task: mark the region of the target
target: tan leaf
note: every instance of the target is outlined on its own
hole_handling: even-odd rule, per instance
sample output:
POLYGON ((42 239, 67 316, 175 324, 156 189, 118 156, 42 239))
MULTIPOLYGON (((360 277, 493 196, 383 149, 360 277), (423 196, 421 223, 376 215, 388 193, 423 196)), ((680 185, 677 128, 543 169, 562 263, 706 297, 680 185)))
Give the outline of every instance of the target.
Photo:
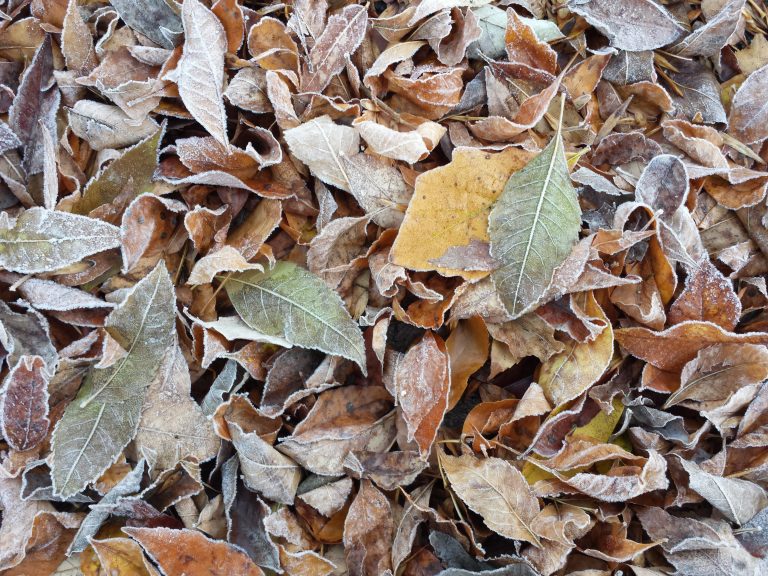
POLYGON ((216 16, 198 0, 191 0, 182 4, 182 19, 185 35, 183 54, 177 68, 178 78, 177 83, 182 101, 195 119, 225 148, 230 147, 227 132, 226 115, 223 102, 224 78, 224 58, 227 48, 227 40, 224 28, 216 16))
POLYGON ((360 489, 348 512, 344 525, 344 542, 346 563, 350 576, 370 576, 384 574, 391 569, 391 546, 394 536, 394 521, 390 505, 385 496, 368 481, 361 481, 360 489))
POLYGON ((540 510, 538 501, 520 472, 507 461, 497 458, 478 458, 467 455, 456 457, 441 455, 440 462, 453 489, 470 508, 482 516, 484 521, 488 527, 504 537, 533 543, 539 546, 539 540, 530 525, 540 510))
POLYGON ((341 12, 331 15, 322 34, 317 40, 309 55, 308 65, 309 69, 302 72, 302 92, 322 92, 334 76, 340 73, 346 64, 346 56, 353 54, 361 43, 366 32, 368 20, 366 7, 358 5, 347 5, 341 12))
POLYGON ((577 397, 599 379, 607 368, 613 356, 613 330, 610 322, 595 299, 591 291, 579 299, 584 314, 594 322, 605 327, 592 341, 581 342, 571 340, 565 344, 565 349, 549 358, 541 367, 538 380, 549 401, 558 406, 577 397))

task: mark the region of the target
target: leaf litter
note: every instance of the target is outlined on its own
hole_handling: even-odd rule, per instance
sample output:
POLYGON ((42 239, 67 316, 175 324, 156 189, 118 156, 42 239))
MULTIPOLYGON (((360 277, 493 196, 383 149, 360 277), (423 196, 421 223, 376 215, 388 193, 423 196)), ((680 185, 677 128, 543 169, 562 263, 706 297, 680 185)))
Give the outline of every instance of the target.
POLYGON ((619 576, 759 576, 768 573, 768 106, 768 9, 753 0, 567 0, 428 0, 255 2, 248 0, 4 0, 0 30, 0 570, 3 574, 389 576, 619 576))

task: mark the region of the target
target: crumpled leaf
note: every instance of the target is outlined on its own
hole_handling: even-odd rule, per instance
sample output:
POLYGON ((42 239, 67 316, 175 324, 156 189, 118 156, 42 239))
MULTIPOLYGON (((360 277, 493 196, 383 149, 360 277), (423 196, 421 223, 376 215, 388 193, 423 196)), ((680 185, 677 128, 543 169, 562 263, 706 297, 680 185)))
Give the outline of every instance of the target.
POLYGON ((140 281, 108 318, 106 326, 111 335, 127 353, 114 364, 106 368, 92 368, 75 398, 68 406, 53 432, 52 447, 53 452, 52 473, 54 492, 66 498, 80 491, 112 464, 137 431, 141 409, 146 390, 158 372, 158 364, 173 340, 175 311, 173 285, 162 262, 150 274, 140 281))
POLYGON ((356 362, 365 372, 365 357, 364 344, 361 332, 344 307, 340 299, 318 278, 309 272, 289 262, 280 262, 266 272, 253 271, 234 274, 229 278, 226 289, 238 313, 250 327, 269 336, 284 338, 292 344, 341 356, 356 362))
POLYGON ((51 135, 56 135, 56 113, 59 107, 60 95, 58 88, 53 78, 53 62, 52 41, 50 35, 46 35, 45 39, 36 52, 20 83, 17 95, 9 112, 9 125, 21 141, 23 148, 23 167, 27 175, 37 174, 43 170, 43 141, 42 131, 47 130, 51 135))
POLYGON ((305 92, 321 92, 328 84, 334 76, 341 72, 346 63, 346 58, 354 53, 362 41, 367 27, 367 12, 365 7, 357 5, 348 5, 340 12, 329 17, 322 34, 317 39, 315 44, 309 54, 308 65, 309 70, 302 74, 301 89, 305 92))
POLYGON ((348 512, 344 526, 345 559, 350 576, 359 576, 371 574, 383 574, 391 569, 391 545, 394 535, 394 522, 390 505, 385 496, 368 481, 362 481, 359 491, 348 512))

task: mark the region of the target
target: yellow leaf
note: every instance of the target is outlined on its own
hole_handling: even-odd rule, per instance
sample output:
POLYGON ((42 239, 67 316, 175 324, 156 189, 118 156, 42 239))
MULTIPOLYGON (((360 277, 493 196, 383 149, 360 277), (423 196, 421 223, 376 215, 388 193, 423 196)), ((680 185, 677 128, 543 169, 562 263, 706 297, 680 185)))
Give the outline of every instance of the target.
POLYGON ((510 175, 527 164, 534 154, 518 148, 509 148, 497 154, 471 148, 456 148, 451 163, 421 174, 416 181, 415 190, 392 250, 392 262, 411 270, 426 271, 435 271, 447 276, 461 276, 469 281, 487 276, 487 271, 447 268, 433 262, 442 258, 449 248, 466 246, 479 242, 488 242, 488 216, 493 205, 501 193, 510 175))

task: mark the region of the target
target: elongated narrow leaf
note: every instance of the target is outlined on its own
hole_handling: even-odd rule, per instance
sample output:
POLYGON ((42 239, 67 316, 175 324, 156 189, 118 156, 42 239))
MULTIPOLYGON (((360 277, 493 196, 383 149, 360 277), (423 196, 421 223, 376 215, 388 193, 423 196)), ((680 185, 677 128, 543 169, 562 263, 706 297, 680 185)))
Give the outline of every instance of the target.
POLYGON ((120 245, 120 229, 100 220, 63 212, 47 210, 42 208, 31 208, 20 215, 11 227, 6 218, 0 219, 0 267, 19 273, 36 273, 49 272, 75 263, 88 256, 120 245))
POLYGON ((185 36, 183 54, 178 67, 178 86, 181 99, 194 118, 217 140, 227 148, 229 144, 227 135, 226 116, 223 102, 224 80, 224 59, 227 45, 225 32, 221 23, 212 12, 197 0, 190 0, 182 5, 182 19, 185 36))
POLYGON ((318 277, 290 262, 279 262, 268 272, 250 271, 231 276, 226 285, 227 292, 237 312, 250 327, 269 336, 282 337, 294 345, 318 350, 350 359, 365 369, 365 357, 363 337, 359 329, 346 310, 340 298, 318 277))
POLYGON ((491 275, 500 298, 511 315, 516 318, 535 308, 552 279, 555 269, 563 263, 577 239, 581 221, 581 213, 576 194, 570 181, 561 137, 559 131, 548 146, 522 169, 510 177, 499 199, 489 215, 490 255, 501 263, 501 267, 491 275))
POLYGON ((106 328, 126 353, 108 368, 93 368, 86 377, 77 396, 67 407, 53 434, 52 480, 55 493, 65 498, 75 494, 97 478, 112 464, 136 433, 146 389, 158 372, 160 362, 174 338, 175 298, 173 286, 165 266, 161 263, 141 281, 107 319, 106 328))

